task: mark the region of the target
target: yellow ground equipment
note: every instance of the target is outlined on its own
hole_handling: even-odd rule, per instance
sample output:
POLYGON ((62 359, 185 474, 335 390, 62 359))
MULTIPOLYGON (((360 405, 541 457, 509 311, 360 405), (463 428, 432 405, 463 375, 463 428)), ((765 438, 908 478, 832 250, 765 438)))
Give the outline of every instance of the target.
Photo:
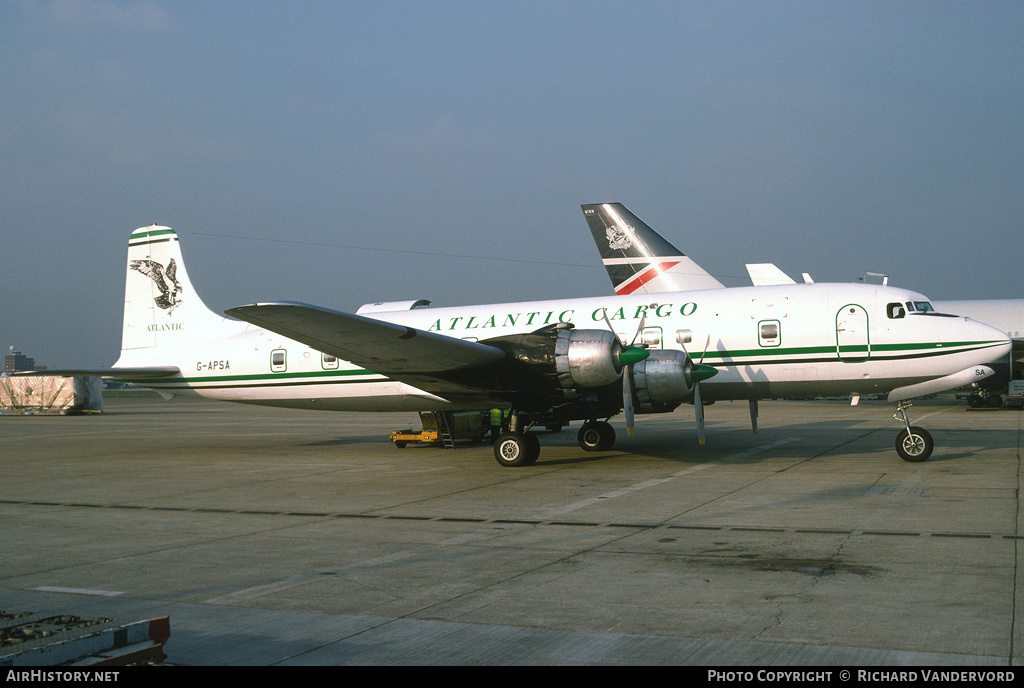
POLYGON ((403 448, 410 442, 418 442, 432 444, 442 443, 446 448, 454 448, 454 441, 460 439, 469 439, 475 442, 481 442, 489 429, 483 422, 480 412, 419 412, 423 430, 418 432, 408 429, 391 432, 390 438, 398 448, 403 448))

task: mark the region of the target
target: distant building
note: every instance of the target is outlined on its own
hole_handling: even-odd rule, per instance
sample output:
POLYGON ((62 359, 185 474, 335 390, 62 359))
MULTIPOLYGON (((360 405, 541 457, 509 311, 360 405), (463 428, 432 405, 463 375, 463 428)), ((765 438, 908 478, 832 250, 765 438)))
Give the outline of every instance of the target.
POLYGON ((5 356, 5 365, 4 372, 8 374, 21 371, 29 371, 35 369, 35 363, 34 359, 26 356, 10 347, 10 353, 5 356))

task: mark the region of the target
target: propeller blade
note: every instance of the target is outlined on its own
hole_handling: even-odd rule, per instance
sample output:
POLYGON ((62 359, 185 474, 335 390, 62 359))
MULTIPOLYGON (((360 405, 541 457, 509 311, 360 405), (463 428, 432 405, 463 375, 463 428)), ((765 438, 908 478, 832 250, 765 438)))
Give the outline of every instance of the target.
POLYGON ((704 412, 700 389, 700 382, 716 375, 719 371, 714 366, 702 364, 710 344, 711 336, 709 332, 699 363, 695 362, 687 350, 686 343, 691 342, 692 334, 689 330, 682 330, 677 333, 676 340, 681 346, 689 361, 689 382, 693 387, 695 414, 696 418, 698 438, 701 445, 705 445, 704 412))
POLYGON ((628 435, 633 436, 635 427, 634 418, 633 385, 633 365, 638 362, 647 359, 650 354, 646 346, 642 345, 633 345, 642 330, 646 316, 642 316, 640 324, 630 344, 626 344, 615 330, 611 323, 606 308, 602 308, 603 318, 609 329, 616 337, 620 345, 618 360, 623 369, 623 409, 625 417, 628 435))
POLYGON ((630 345, 636 345, 636 340, 640 337, 642 332, 645 325, 646 317, 646 311, 641 317, 641 319, 630 345))
POLYGON ((619 340, 620 344, 624 344, 612 325, 608 316, 607 310, 606 308, 602 308, 603 317, 605 322, 609 329, 616 337, 619 340))
POLYGON ((634 433, 634 417, 633 396, 632 373, 632 365, 623 370, 623 405, 627 429, 627 434, 631 437, 634 433))
POLYGON ((697 426, 699 445, 705 445, 704 419, 704 412, 700 392, 700 383, 694 383, 694 402, 697 426))

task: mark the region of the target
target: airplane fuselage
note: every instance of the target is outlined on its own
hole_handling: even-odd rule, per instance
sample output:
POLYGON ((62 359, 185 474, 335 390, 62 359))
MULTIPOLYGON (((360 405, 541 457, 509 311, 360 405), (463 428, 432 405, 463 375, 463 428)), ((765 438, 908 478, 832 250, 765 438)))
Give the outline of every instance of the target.
MULTIPOLYGON (((701 384, 704 401, 880 393, 953 373, 1004 354, 1009 343, 993 329, 966 318, 905 312, 893 306, 928 300, 914 291, 877 285, 821 283, 679 292, 375 312, 373 318, 455 338, 477 341, 517 333, 528 333, 558 322, 572 323, 576 329, 607 330, 609 322, 622 340, 675 351, 684 347, 693 359, 716 367, 720 373, 701 384)), ((178 366, 180 376, 143 383, 166 395, 192 393, 215 399, 307 409, 366 411, 417 411, 506 405, 499 398, 445 399, 321 353, 301 343, 247 323, 224 319, 211 339, 200 344, 187 319, 161 332, 160 364, 178 366), (175 349, 172 338, 179 332, 184 346, 175 349)), ((142 350, 123 352, 117 367, 153 364, 142 350)))

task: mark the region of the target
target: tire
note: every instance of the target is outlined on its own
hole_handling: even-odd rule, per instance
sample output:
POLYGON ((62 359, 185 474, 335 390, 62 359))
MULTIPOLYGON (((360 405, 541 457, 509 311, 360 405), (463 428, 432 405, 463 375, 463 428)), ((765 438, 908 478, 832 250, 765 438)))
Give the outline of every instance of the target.
POLYGON ((933 451, 934 445, 933 439, 927 431, 919 427, 911 426, 909 434, 906 428, 897 435, 895 446, 897 453, 903 461, 914 462, 922 462, 928 459, 933 451))
POLYGON ((977 395, 973 395, 968 397, 967 401, 970 408, 982 408, 985 404, 985 400, 981 397, 977 395))
POLYGON ((494 455, 498 463, 504 467, 518 467, 531 465, 537 461, 540 447, 539 440, 531 435, 525 435, 519 432, 508 431, 500 434, 494 445, 494 455))
POLYGON ((524 435, 526 439, 529 452, 528 451, 527 463, 522 465, 533 465, 538 460, 541 448, 540 440, 536 434, 531 432, 524 435))
POLYGON ((1004 403, 1003 396, 996 394, 989 396, 987 400, 987 405, 991 408, 1001 408, 1004 403))
POLYGON ((407 442, 403 440, 395 440, 394 443, 395 447, 400 449, 405 447, 407 446, 407 442))
POLYGON ((614 444, 616 439, 614 428, 606 422, 601 421, 585 422, 580 429, 578 435, 578 442, 581 448, 587 451, 605 451, 611 448, 614 444))

